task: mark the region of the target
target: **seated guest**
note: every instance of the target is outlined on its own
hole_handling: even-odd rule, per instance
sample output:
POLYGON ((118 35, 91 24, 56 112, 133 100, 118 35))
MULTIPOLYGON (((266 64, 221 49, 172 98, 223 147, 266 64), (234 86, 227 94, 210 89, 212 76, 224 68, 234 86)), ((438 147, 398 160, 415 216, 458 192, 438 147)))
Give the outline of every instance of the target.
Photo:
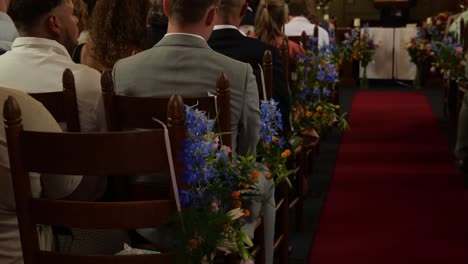
POLYGON ((0 0, 0 55, 9 50, 10 50, 12 42, 13 42, 18 35, 17 31, 13 22, 7 13, 10 1, 11 0, 0 0))
POLYGON ((168 20, 164 13, 162 4, 162 0, 152 0, 151 3, 151 8, 148 17, 148 26, 147 30, 148 30, 147 36, 145 44, 145 49, 151 48, 158 42, 162 39, 167 32, 168 20))
POLYGON ((86 66, 75 64, 71 59, 69 53, 76 46, 78 35, 77 18, 73 15, 74 7, 71 0, 52 1, 16 0, 11 3, 10 13, 21 35, 13 42, 12 50, 0 57, 0 86, 13 88, 28 93, 54 92, 63 90, 62 76, 65 69, 69 68, 74 73, 77 95, 80 124, 82 131, 95 131, 103 129, 98 121, 97 110, 101 95, 100 86, 100 73, 86 66))
MULTIPOLYGON (((13 42, 12 50, 0 57, 0 86, 14 89, 27 93, 57 92, 63 90, 62 77, 64 69, 68 68, 74 73, 81 131, 97 131, 103 129, 104 119, 98 119, 98 113, 104 113, 97 110, 101 105, 100 73, 86 66, 74 63, 68 52, 73 50, 76 45, 78 35, 77 18, 73 15, 74 7, 72 0, 16 0, 11 2, 10 14, 18 29, 20 36, 13 42)), ((66 244, 70 247, 66 249, 61 247, 58 249, 81 253, 83 247, 92 244, 88 236, 93 230, 82 236, 72 231, 71 242, 66 244)), ((105 189, 107 179, 99 177, 84 177, 79 186, 89 193, 95 193, 93 189, 100 190, 105 189)), ((120 241, 108 241, 107 244, 97 243, 92 245, 94 252, 103 253, 114 253, 120 250, 124 239, 120 241), (111 250, 105 250, 113 245, 116 247, 111 250)), ((70 191, 53 197, 61 198, 66 196, 71 199, 81 199, 70 193, 74 188, 70 191)), ((41 179, 44 188, 50 188, 41 179)), ((101 231, 96 237, 105 237, 101 231)), ((8 230, 0 226, 0 230, 8 230)))
POLYGON ((254 0, 251 0, 247 1, 247 9, 241 20, 239 27, 239 29, 243 34, 248 35, 252 32, 254 32, 255 16, 255 9, 253 5, 254 0))
MULTIPOLYGON (((229 82, 231 101, 231 131, 237 133, 232 138, 232 146, 234 152, 244 155, 249 151, 255 151, 259 139, 260 121, 259 99, 255 77, 250 65, 230 58, 212 50, 206 42, 213 30, 215 16, 219 0, 199 0, 197 5, 190 5, 191 1, 185 0, 164 0, 163 5, 165 14, 169 17, 168 34, 152 48, 130 57, 121 60, 116 63, 113 72, 114 83, 117 94, 137 96, 169 96, 175 94, 183 96, 206 96, 208 92, 215 93, 216 89, 215 85, 219 76, 223 72, 227 77, 229 82)), ((265 201, 265 213, 273 231, 275 214, 274 191, 274 182, 265 180, 265 177, 259 177, 258 189, 262 192, 265 201)), ((251 217, 246 228, 249 235, 253 237, 253 230, 259 213, 260 203, 254 205, 259 209, 252 209, 251 217)), ((142 235, 154 241, 146 229, 142 235)))
POLYGON ((304 30, 308 36, 313 36, 315 27, 318 26, 318 46, 321 47, 329 44, 329 36, 327 31, 321 27, 317 25, 313 24, 306 18, 308 15, 305 0, 291 0, 288 4, 289 10, 289 14, 290 20, 285 26, 285 35, 290 36, 300 36, 304 30))
MULTIPOLYGON (((255 22, 255 34, 250 35, 265 43, 276 46, 278 49, 281 45, 284 37, 282 29, 287 20, 287 6, 283 0, 261 0, 256 13, 255 22)), ((288 41, 290 61, 295 61, 298 54, 305 54, 305 50, 298 44, 292 41, 288 41)))
POLYGON ((240 61, 249 63, 254 69, 258 69, 263 63, 263 55, 266 50, 270 50, 273 58, 273 97, 279 104, 283 119, 283 123, 286 127, 284 128, 288 130, 290 111, 290 98, 287 84, 284 79, 283 69, 278 51, 276 47, 264 43, 258 40, 244 36, 240 33, 238 28, 241 19, 247 11, 247 4, 245 0, 221 0, 216 17, 215 22, 214 30, 207 43, 216 51, 230 57, 240 61))
POLYGON ((124 58, 144 50, 144 43, 146 35, 146 25, 149 6, 149 0, 143 0, 138 1, 132 0, 124 0, 120 1, 108 0, 98 0, 95 6, 89 26, 90 37, 82 49, 81 54, 81 63, 93 68, 101 72, 105 70, 111 70, 117 60, 124 58))
MULTIPOLYGON (((460 23, 462 18, 465 22, 465 26, 468 21, 468 9, 463 12, 457 15, 457 17, 454 21, 450 26, 448 31, 454 33, 457 37, 458 38, 460 34, 460 23)), ((468 4, 468 0, 464 0, 465 6, 467 6, 468 4)), ((464 40, 460 40, 458 41, 462 41, 464 40)))

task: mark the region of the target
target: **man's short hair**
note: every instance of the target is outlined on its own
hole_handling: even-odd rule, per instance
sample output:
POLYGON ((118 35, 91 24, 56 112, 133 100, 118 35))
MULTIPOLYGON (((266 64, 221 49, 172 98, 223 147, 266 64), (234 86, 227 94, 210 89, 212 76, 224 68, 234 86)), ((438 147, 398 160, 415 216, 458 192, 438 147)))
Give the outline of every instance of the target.
POLYGON ((289 14, 291 16, 303 16, 307 17, 308 15, 307 6, 305 0, 290 0, 288 4, 289 14))
POLYGON ((217 5, 219 2, 219 0, 168 0, 168 13, 169 20, 173 20, 177 23, 182 24, 194 24, 200 21, 203 17, 208 7, 214 4, 217 5))
POLYGON ((218 12, 218 16, 224 19, 226 19, 233 16, 239 16, 242 6, 246 1, 244 0, 220 0, 219 5, 218 12))
POLYGON ((65 0, 12 0, 10 4, 9 10, 9 14, 19 31, 26 31, 30 28, 43 16, 47 14, 52 10, 61 4, 65 0))

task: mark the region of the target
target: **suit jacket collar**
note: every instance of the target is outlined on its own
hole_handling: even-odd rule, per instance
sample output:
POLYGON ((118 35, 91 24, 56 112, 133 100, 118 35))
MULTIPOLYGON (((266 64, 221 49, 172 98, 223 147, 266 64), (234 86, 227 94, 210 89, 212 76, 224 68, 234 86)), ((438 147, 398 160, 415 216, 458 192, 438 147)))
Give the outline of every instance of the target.
POLYGON ((167 46, 183 46, 188 47, 203 48, 212 49, 208 46, 207 42, 202 39, 195 36, 180 34, 170 34, 172 35, 167 35, 162 38, 155 46, 156 47, 167 46))

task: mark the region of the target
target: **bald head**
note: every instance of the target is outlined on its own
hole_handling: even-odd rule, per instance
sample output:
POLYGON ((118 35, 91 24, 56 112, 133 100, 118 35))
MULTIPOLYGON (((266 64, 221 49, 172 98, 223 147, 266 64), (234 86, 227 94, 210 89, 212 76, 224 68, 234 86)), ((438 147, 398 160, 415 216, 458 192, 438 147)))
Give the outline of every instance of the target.
POLYGON ((218 9, 217 15, 216 24, 226 24, 233 25, 238 27, 242 18, 245 14, 247 9, 247 4, 246 0, 221 0, 218 9))

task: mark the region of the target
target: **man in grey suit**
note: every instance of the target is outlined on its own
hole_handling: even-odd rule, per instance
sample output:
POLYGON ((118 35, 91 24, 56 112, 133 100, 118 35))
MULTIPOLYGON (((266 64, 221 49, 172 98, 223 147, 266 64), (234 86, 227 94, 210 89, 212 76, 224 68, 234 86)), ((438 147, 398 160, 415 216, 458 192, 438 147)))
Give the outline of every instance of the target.
MULTIPOLYGON (((260 123, 259 98, 256 81, 250 64, 240 62, 213 51, 206 42, 213 30, 216 11, 219 0, 199 0, 195 2, 191 0, 164 0, 163 4, 164 12, 169 17, 168 32, 153 48, 117 62, 113 70, 114 83, 117 94, 136 96, 167 96, 175 94, 183 96, 192 96, 207 95, 208 92, 215 93, 215 85, 220 73, 224 72, 230 84, 231 102, 231 128, 234 133, 232 145, 233 151, 239 154, 246 154, 249 150, 254 152, 259 139, 260 123)), ((267 228, 267 255, 272 255, 275 213, 274 190, 274 183, 261 177, 257 187, 262 194, 263 200, 251 208, 251 220, 246 226, 247 233, 252 237, 256 218, 260 212, 261 202, 264 206, 265 224, 267 228)))

